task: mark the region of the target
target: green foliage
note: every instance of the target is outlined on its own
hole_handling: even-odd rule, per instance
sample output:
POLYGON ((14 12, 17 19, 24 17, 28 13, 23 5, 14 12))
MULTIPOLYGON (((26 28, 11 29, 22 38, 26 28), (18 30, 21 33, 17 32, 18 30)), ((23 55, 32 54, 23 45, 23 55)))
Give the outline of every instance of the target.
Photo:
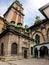
POLYGON ((7 25, 14 27, 15 25, 16 24, 10 23, 7 25))
POLYGON ((23 5, 21 4, 20 4, 19 0, 15 0, 15 2, 19 4, 21 6, 23 5))
POLYGON ((17 25, 16 28, 23 28, 22 25, 17 25))
POLYGON ((34 24, 38 24, 38 23, 42 22, 41 18, 39 17, 37 17, 34 24))
POLYGON ((24 28, 24 33, 30 34, 28 33, 30 33, 30 29, 24 28))
POLYGON ((20 24, 16 26, 15 24, 11 23, 9 23, 8 26, 11 27, 15 27, 17 29, 23 29, 24 31, 24 33, 29 34, 30 30, 30 29, 25 28, 20 24))
POLYGON ((11 23, 10 23, 7 25, 17 28, 23 28, 21 24, 20 26, 20 24, 16 26, 15 24, 11 23))
POLYGON ((16 0, 17 3, 20 3, 19 0, 16 0))

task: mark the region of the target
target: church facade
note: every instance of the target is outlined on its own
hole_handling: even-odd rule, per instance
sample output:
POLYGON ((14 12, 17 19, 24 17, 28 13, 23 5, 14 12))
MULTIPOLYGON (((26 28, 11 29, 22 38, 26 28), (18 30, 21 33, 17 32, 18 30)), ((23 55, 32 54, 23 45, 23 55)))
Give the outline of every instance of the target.
POLYGON ((49 57, 49 20, 47 19, 41 20, 43 21, 37 24, 34 24, 34 25, 28 28, 26 25, 25 27, 23 26, 24 20, 24 16, 23 9, 24 11, 22 4, 17 0, 16 1, 12 3, 12 4, 5 13, 4 16, 4 18, 0 17, 0 59, 9 60, 13 60, 14 58, 14 60, 18 59, 29 58, 36 57, 38 58, 43 57, 47 57, 45 58, 49 57))

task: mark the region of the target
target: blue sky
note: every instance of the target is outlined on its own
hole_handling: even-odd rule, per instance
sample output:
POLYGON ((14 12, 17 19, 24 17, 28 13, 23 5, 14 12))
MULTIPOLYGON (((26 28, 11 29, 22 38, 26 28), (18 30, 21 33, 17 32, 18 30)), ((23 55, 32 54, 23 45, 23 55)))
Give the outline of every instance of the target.
MULTIPOLYGON (((24 18, 24 25, 28 24, 26 25, 31 26, 34 24, 36 16, 40 16, 42 20, 44 18, 42 14, 38 11, 38 9, 49 2, 49 0, 19 0, 22 4, 23 5, 25 17, 24 18)), ((12 2, 16 1, 14 0, 0 0, 0 16, 4 16, 3 15, 11 4, 12 4, 12 2)))

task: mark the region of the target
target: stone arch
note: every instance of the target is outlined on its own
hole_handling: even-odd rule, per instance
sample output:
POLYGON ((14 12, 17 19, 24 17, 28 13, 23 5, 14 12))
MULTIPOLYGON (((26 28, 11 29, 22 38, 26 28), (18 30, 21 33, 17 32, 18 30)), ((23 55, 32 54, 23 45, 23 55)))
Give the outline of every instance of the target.
POLYGON ((41 34, 42 37, 44 42, 45 40, 43 33, 39 31, 35 31, 32 36, 32 37, 36 34, 37 34, 40 36, 41 34), (39 34, 40 34, 40 35, 39 35, 39 34))
POLYGON ((17 50, 18 46, 17 43, 12 43, 11 48, 11 54, 13 55, 17 54, 18 48, 17 50))
POLYGON ((40 49, 40 57, 44 57, 48 56, 48 47, 46 46, 41 46, 40 49))
POLYGON ((5 44, 1 43, 1 54, 3 57, 4 53, 4 45, 5 44))

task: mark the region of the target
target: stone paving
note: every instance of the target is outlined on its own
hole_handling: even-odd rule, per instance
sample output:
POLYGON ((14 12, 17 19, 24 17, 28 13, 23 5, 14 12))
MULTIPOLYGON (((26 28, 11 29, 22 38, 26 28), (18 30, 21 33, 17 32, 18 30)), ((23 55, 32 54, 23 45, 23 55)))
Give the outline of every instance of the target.
POLYGON ((49 60, 47 59, 38 59, 32 58, 34 59, 26 59, 13 61, 0 61, 0 65, 49 65, 49 60))

